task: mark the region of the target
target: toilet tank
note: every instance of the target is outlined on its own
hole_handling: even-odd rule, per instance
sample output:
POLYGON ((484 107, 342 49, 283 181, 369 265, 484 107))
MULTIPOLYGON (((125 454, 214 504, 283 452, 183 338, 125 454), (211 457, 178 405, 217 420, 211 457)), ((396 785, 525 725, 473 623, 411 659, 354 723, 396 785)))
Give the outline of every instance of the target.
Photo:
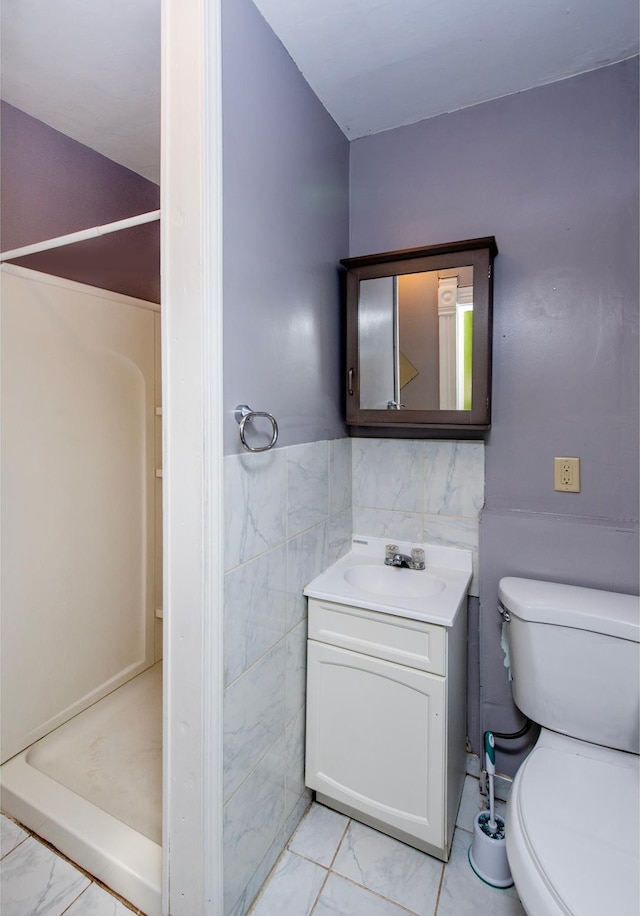
POLYGON ((640 654, 639 649, 640 599, 635 596, 523 578, 505 577, 499 583, 499 598, 510 619, 507 625, 514 702, 524 714, 546 728, 592 743, 634 753, 639 753, 639 734, 640 654))

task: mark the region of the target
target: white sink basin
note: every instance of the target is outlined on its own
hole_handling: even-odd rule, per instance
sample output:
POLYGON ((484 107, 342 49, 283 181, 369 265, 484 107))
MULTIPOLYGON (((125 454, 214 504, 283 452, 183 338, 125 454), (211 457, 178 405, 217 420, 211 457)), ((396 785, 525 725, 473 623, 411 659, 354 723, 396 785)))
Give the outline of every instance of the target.
POLYGON ((472 556, 469 550, 437 545, 398 543, 400 552, 410 554, 411 547, 419 546, 425 550, 426 570, 416 570, 385 566, 384 561, 386 540, 379 538, 354 538, 351 551, 313 580, 304 590, 305 595, 327 601, 375 610, 398 616, 428 621, 445 626, 452 626, 460 609, 464 605, 472 574, 472 556))
POLYGON ((419 571, 403 568, 366 564, 347 567, 343 573, 345 580, 352 586, 377 595, 383 595, 389 597, 409 597, 416 598, 433 596, 445 588, 445 580, 424 570, 419 571))

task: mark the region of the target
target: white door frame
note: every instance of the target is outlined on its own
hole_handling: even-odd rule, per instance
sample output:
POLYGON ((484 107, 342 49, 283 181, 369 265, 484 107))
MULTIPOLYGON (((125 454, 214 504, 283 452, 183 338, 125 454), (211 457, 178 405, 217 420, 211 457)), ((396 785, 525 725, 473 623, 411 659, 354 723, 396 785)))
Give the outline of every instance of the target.
POLYGON ((162 314, 164 501, 164 672, 163 913, 173 916, 219 916, 222 912, 222 593, 223 569, 222 506, 222 315, 220 84, 220 0, 162 0, 162 314))

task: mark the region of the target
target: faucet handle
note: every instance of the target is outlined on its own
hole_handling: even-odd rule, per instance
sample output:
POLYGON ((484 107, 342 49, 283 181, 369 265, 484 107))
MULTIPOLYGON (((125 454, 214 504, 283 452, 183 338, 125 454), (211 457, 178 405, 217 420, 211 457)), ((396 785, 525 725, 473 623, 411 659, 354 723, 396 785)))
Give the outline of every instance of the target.
POLYGON ((398 545, 392 544, 387 544, 385 550, 385 560, 391 560, 395 555, 399 553, 399 549, 398 545))
POLYGON ((425 551, 421 548, 415 547, 411 549, 411 558, 414 568, 425 569, 425 551))

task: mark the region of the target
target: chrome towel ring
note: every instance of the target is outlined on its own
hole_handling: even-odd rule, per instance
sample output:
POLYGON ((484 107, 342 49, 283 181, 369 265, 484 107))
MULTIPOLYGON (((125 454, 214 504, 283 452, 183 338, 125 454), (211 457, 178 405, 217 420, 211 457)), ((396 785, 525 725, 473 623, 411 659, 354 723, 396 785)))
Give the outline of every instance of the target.
POLYGON ((270 413, 261 411, 254 411, 246 405, 238 405, 235 410, 234 414, 235 418, 239 425, 240 440, 244 449, 250 452, 261 452, 273 448, 277 441, 278 435, 278 426, 276 420, 270 413), (272 436, 271 441, 267 445, 259 447, 255 447, 248 444, 245 437, 245 428, 247 423, 257 417, 263 417, 268 419, 272 425, 272 436))

